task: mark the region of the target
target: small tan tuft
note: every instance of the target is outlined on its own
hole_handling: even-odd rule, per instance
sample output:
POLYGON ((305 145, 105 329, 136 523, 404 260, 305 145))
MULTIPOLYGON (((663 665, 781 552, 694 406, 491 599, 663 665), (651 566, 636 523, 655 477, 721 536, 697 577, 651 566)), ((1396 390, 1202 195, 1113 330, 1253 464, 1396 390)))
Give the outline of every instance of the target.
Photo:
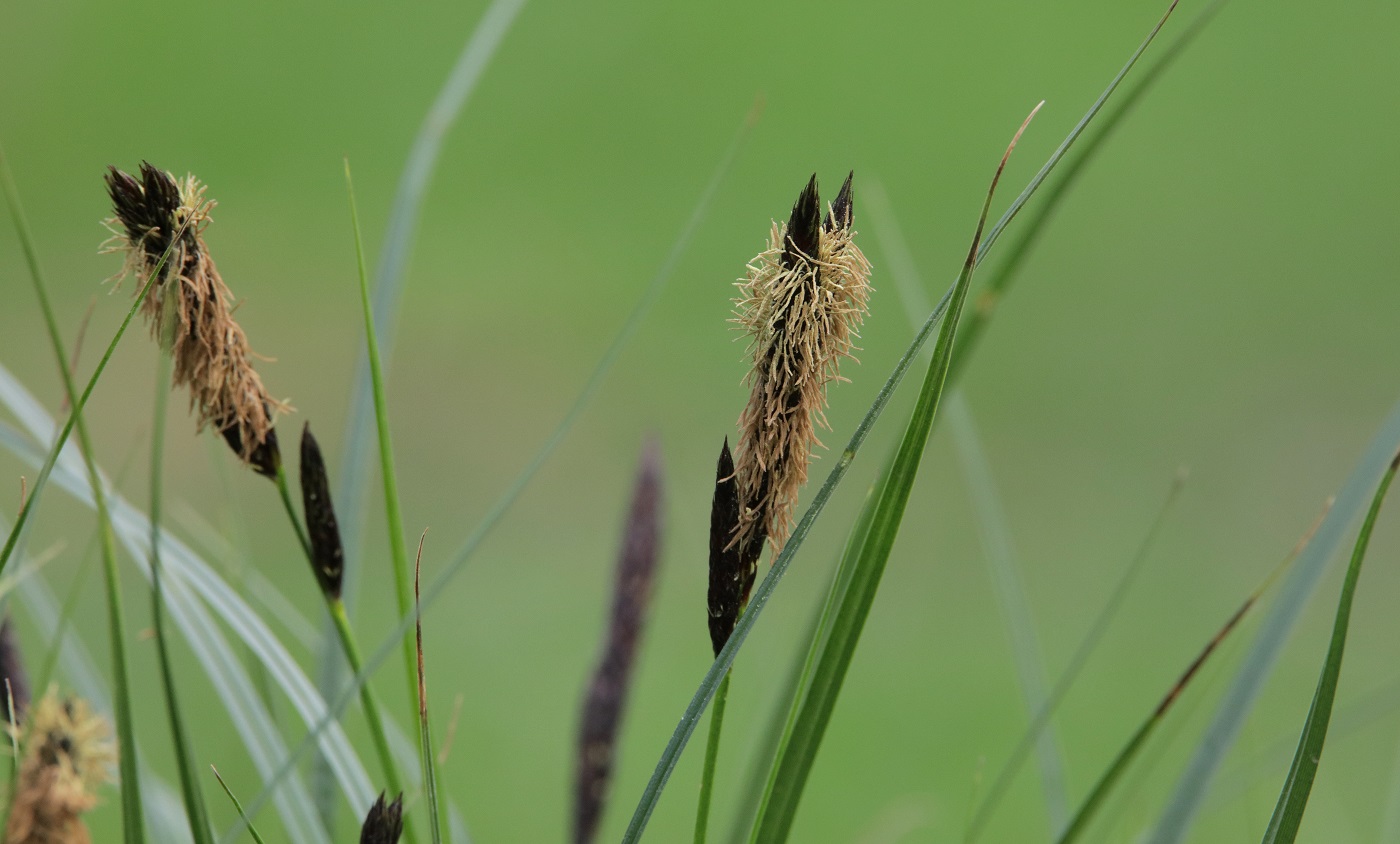
POLYGON ((153 273, 177 232, 181 234, 141 305, 153 336, 170 350, 174 361, 173 384, 189 386, 191 410, 197 413, 199 427, 214 426, 240 457, 264 475, 275 476, 280 461, 272 434, 276 413, 290 409, 287 405, 270 397, 252 363, 255 356, 241 327, 233 317, 234 299, 221 277, 203 239, 213 201, 205 199, 205 187, 191 175, 180 181, 148 164, 143 164, 139 180, 112 167, 106 179, 116 216, 105 222, 114 235, 104 245, 104 252, 120 252, 126 257, 118 279, 133 275, 140 283, 153 273), (179 283, 173 290, 169 283, 172 277, 179 283))
POLYGON ((80 816, 96 805, 95 789, 110 780, 110 770, 116 760, 116 750, 107 721, 92 713, 86 702, 76 698, 61 698, 52 690, 31 708, 29 717, 18 735, 25 753, 20 765, 11 812, 4 836, 4 844, 87 844, 90 838, 80 816))
POLYGON ((818 426, 829 428, 824 417, 827 384, 839 378, 839 362, 850 355, 868 304, 870 265, 853 239, 850 179, 819 230, 811 206, 815 204, 815 178, 799 200, 787 225, 772 223, 767 248, 748 264, 746 277, 737 282, 736 323, 751 336, 752 367, 747 378, 752 393, 741 416, 736 473, 742 507, 734 541, 750 566, 759 558, 765 538, 778 554, 789 533, 799 492, 805 483, 818 426), (798 246, 798 237, 808 238, 817 233, 815 254, 808 254, 798 246), (797 238, 788 234, 793 228, 801 229, 797 238))

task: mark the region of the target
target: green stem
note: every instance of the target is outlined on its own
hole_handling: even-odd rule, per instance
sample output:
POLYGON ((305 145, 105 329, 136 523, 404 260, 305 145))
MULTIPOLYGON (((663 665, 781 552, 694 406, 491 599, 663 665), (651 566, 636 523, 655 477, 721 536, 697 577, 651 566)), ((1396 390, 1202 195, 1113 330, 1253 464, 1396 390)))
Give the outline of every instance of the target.
MULTIPOLYGON (((53 448, 0 556, 0 571, 13 552, 22 526, 59 454, 68 432, 75 426, 97 513, 100 546, 103 559, 113 666, 114 704, 118 740, 121 783, 123 837, 127 844, 143 844, 145 837, 129 690, 128 668, 125 650, 125 629, 113 532, 103 486, 95 465, 91 443, 81 411, 96 380, 96 373, 80 399, 66 361, 66 352, 38 261, 37 254, 7 161, 0 150, 0 178, 14 217, 15 226, 27 260, 34 289, 40 305, 68 400, 72 410, 68 424, 53 448)), ((103 360, 104 365, 115 345, 115 338, 103 360)), ((134 304, 126 322, 136 310, 134 304)), ((154 271, 147 287, 155 277, 154 271)))
MULTIPOLYGON (((403 788, 387 739, 377 701, 370 686, 365 684, 360 686, 360 697, 373 742, 382 767, 388 792, 402 794, 403 788)), ((358 675, 362 669, 363 661, 346 612, 344 603, 338 598, 327 598, 327 606, 339 636, 352 673, 358 675)), ((404 840, 411 842, 416 840, 406 816, 404 822, 404 840)))
MULTIPOLYGON (((163 448, 171 366, 170 347, 175 321, 171 320, 164 332, 157 370, 150 476, 150 556, 152 591, 152 618, 159 666, 186 813, 193 841, 197 844, 212 844, 212 832, 199 783, 193 767, 193 753, 179 705, 164 624, 164 599, 162 586, 160 548, 160 528, 163 487, 163 448)), ((175 288, 171 284, 167 293, 168 303, 175 288)))
MULTIPOLYGON (((345 161, 345 172, 359 273, 359 283, 366 334, 367 355, 370 366, 385 504, 385 509, 399 618, 404 621, 415 611, 412 596, 412 585, 398 493, 381 360, 374 323, 361 236, 348 157, 345 161)), ((410 705, 416 709, 418 702, 416 678, 417 655, 413 635, 405 629, 402 643, 408 694, 410 705)))
POLYGON ((704 762, 694 836, 694 844, 704 844, 706 838, 713 787, 723 721, 732 671, 725 673, 717 691, 711 710, 711 716, 704 762))
POLYGON ((309 539, 300 519, 297 514, 293 500, 292 500, 284 467, 279 463, 275 481, 284 509, 295 532, 303 550, 314 571, 315 561, 309 539))

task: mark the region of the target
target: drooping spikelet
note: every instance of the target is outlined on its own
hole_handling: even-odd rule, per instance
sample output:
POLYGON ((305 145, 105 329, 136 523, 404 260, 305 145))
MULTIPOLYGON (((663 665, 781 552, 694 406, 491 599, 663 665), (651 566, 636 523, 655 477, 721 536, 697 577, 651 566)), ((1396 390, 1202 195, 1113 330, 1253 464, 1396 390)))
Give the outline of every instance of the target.
POLYGON ((344 566, 343 545, 330 493, 328 476, 321 450, 307 423, 304 427, 301 443, 300 480, 303 496, 304 513, 308 531, 314 575, 325 596, 329 599, 340 600, 344 566))
POLYGON ((733 458, 726 437, 717 463, 715 489, 713 493, 709 549, 708 624, 714 653, 717 657, 733 632, 752 584, 753 572, 752 566, 746 569, 734 538, 739 522, 740 507, 733 458))
POLYGON ((585 694, 579 728, 576 763, 573 838, 574 844, 588 844, 594 840, 606 803, 621 722, 625 712, 632 671, 645 624, 660 547, 662 500, 662 473, 659 447, 653 442, 644 449, 638 470, 616 569, 611 616, 600 660, 585 694))
POLYGON ((91 840, 80 815, 96 805, 95 789, 110 779, 109 772, 116 759, 116 751, 107 721, 91 712, 84 700, 73 698, 60 698, 53 690, 32 706, 20 734, 24 755, 20 763, 11 812, 4 836, 4 844, 86 844, 91 840))
POLYGON ((163 344, 169 336, 174 364, 173 383, 189 387, 191 409, 197 411, 200 429, 209 424, 219 431, 238 456, 262 475, 275 478, 280 460, 273 423, 275 413, 287 407, 269 396, 252 364, 253 354, 244 332, 232 316, 234 300, 217 269, 202 237, 213 202, 204 198, 205 187, 191 175, 178 183, 171 175, 143 162, 138 179, 111 166, 105 178, 116 216, 106 222, 113 235, 103 249, 126 254, 121 276, 132 276, 143 285, 169 249, 169 253, 141 305, 153 336, 163 344), (172 279, 179 287, 170 293, 172 279))
POLYGON ((740 437, 735 474, 741 507, 738 527, 733 541, 746 570, 742 593, 746 600, 765 539, 779 552, 791 528, 792 513, 806 477, 818 426, 828 427, 824 416, 827 383, 838 378, 839 361, 850 354, 868 303, 870 266, 853 239, 852 176, 848 176, 823 222, 815 174, 800 195, 786 224, 773 223, 767 248, 748 264, 746 277, 737 283, 736 321, 749 335, 753 363, 747 380, 752 392, 739 421, 740 437))
POLYGON ((23 721, 30 701, 30 689, 27 674, 14 632, 11 617, 6 613, 0 623, 0 717, 7 723, 19 723, 23 721))

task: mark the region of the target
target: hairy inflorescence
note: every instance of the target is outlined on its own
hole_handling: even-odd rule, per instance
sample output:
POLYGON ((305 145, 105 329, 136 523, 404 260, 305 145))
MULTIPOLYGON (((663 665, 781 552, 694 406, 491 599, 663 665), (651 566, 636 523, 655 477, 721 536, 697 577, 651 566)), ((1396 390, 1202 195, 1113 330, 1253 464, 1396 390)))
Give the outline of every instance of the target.
POLYGON ((234 300, 217 269, 202 235, 214 203, 204 197, 205 187, 191 175, 180 181, 143 161, 139 179, 111 166, 105 179, 116 216, 105 222, 113 233, 104 250, 125 253, 121 277, 132 276, 141 284, 154 275, 141 306, 154 337, 168 346, 174 362, 173 383, 189 388, 191 409, 197 413, 199 427, 214 426, 240 458, 266 477, 275 477, 281 461, 273 426, 275 414, 288 408, 270 397, 252 363, 254 356, 244 332, 233 317, 234 300))
POLYGON ((840 360, 850 355, 868 304, 870 265, 853 239, 852 176, 848 176, 823 220, 815 174, 801 193, 786 224, 772 223, 767 247, 748 264, 746 276, 738 282, 735 322, 749 335, 752 365, 746 380, 752 392, 738 422, 740 430, 735 470, 740 515, 730 544, 739 550, 741 594, 747 597, 765 541, 779 552, 790 530, 799 492, 805 483, 818 427, 828 427, 824 415, 827 385, 837 379, 840 360))
POLYGON ((51 690, 32 706, 18 731, 18 739, 23 748, 9 820, 4 835, 5 844, 86 844, 90 839, 80 815, 96 806, 95 789, 110 780, 110 771, 116 760, 116 750, 108 723, 91 711, 85 701, 75 698, 62 698, 51 690))

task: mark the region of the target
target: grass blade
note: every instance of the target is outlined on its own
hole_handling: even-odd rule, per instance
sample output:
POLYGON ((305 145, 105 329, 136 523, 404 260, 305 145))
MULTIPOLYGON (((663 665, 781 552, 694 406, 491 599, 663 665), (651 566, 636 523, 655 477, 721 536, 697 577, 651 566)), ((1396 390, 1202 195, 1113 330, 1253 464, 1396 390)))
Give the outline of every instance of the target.
MULTIPOLYGON (((442 844, 444 828, 448 827, 444 816, 445 804, 439 802, 438 785, 434 762, 434 751, 429 722, 422 637, 421 612, 416 612, 415 617, 418 713, 420 732, 420 754, 423 781, 429 810, 431 839, 434 844, 442 844)), ((414 594, 415 608, 420 604, 421 555, 426 530, 419 541, 414 574, 414 594)))
MULTIPOLYGON (((1015 553, 1007 517, 963 391, 954 390, 949 403, 955 446, 969 483, 984 550, 1008 628, 1023 696, 1031 717, 1048 707, 1048 695, 1038 640, 1015 553)), ((890 209, 883 187, 876 181, 864 203, 873 222, 877 240, 888 257, 897 290, 916 331, 920 314, 926 313, 930 306, 912 255, 890 209)), ((1049 833, 1053 836, 1063 829, 1067 818, 1067 800, 1064 784, 1064 759, 1057 739, 1047 720, 1046 727, 1035 740, 1049 822, 1049 833)))
POLYGON ((732 675, 732 671, 725 675, 717 692, 711 712, 711 718, 703 766, 700 792, 693 840, 695 844, 705 844, 707 835, 715 774, 725 709, 732 675))
MULTIPOLYGON (((399 501, 383 375, 368 282, 358 216, 349 161, 345 158, 344 169, 359 276, 359 287, 366 334, 366 347, 371 375, 375 418, 377 427, 381 475, 397 606, 400 620, 414 614, 401 510, 399 501)), ((413 637, 406 634, 401 638, 410 703, 417 707, 417 689, 415 681, 416 661, 413 637)), ((412 842, 414 834, 409 830, 405 836, 412 842)))
MULTIPOLYGON (((429 593, 418 609, 419 613, 426 612, 445 591, 445 587, 465 566, 476 550, 511 507, 561 442, 601 387, 607 375, 664 289, 700 224, 707 214, 711 203, 761 112, 756 102, 723 155, 671 250, 585 383, 574 402, 549 437, 430 586, 429 593)), ((395 650, 399 641, 416 621, 415 616, 403 620, 365 661, 363 668, 352 677, 329 702, 327 710, 313 723, 308 723, 309 731, 300 744, 274 775, 266 781, 262 792, 250 802, 250 814, 256 816, 258 809, 275 795, 282 782, 292 775, 299 762, 327 731, 334 729, 335 722, 370 676, 395 650)))
POLYGON ((244 811, 243 807, 221 776, 215 767, 211 765, 211 769, 220 786, 231 801, 251 836, 257 844, 265 844, 263 839, 244 811))
MULTIPOLYGON (((383 339, 386 370, 393 352, 396 321, 405 280, 405 271, 418 216, 447 133, 453 127, 526 0, 493 0, 464 44, 449 76, 445 79, 419 129, 400 176, 375 277, 373 313, 377 314, 373 334, 383 339)), ((340 503, 347 526, 361 524, 368 487, 369 438, 373 406, 370 362, 364 350, 358 356, 345 431, 341 478, 335 498, 340 503)), ((345 676, 336 632, 331 625, 323 628, 316 687, 323 698, 329 699, 341 684, 345 676)), ((361 531, 352 528, 344 533, 344 600, 350 613, 356 607, 359 585, 361 531)), ((313 763, 313 786, 319 809, 325 817, 333 814, 326 766, 318 757, 313 763)))
POLYGON ((858 543, 851 546, 850 567, 853 576, 837 599, 831 629, 824 641, 812 643, 816 651, 815 667, 807 687, 802 692, 798 713, 790 737, 780 746, 750 840, 767 844, 786 842, 805 783, 815 759, 899 529, 944 388, 957 326, 975 268, 980 244, 995 189, 1012 150, 1043 103, 1034 108, 1011 141, 998 166, 981 209, 972 243, 952 295, 919 396, 894 460, 870 503, 870 525, 858 543))
POLYGON ((1353 601, 1368 543, 1385 496, 1400 466, 1400 453, 1396 453, 1379 484, 1359 532, 1338 604, 1331 641, 1307 718, 1297 746, 1297 750, 1263 840, 1263 844, 1291 844, 1297 836, 1323 750, 1339 679, 1353 601))
POLYGON ((96 507, 100 545, 104 567, 115 704, 114 710, 119 747, 124 748, 118 760, 121 775, 122 823, 124 840, 129 844, 141 844, 146 837, 137 761, 125 640, 125 624, 110 516, 101 479, 95 466, 91 442, 82 415, 84 401, 80 400, 67 364, 66 351, 47 292, 34 244, 7 161, 0 151, 0 176, 28 265, 33 286, 38 299, 77 430, 82 454, 96 507))
MULTIPOLYGON (((160 542, 163 481, 163 448, 172 363, 170 354, 171 342, 177 323, 171 319, 168 325, 162 327, 161 352, 158 357, 151 453, 150 486, 150 556, 153 628, 159 667, 186 816, 194 844, 212 844, 213 838, 201 790, 195 773, 192 749, 178 701, 164 622, 164 601, 161 579, 160 542)), ((175 294, 176 286, 170 285, 166 293, 168 304, 175 294)), ((175 313, 169 304, 165 313, 175 313)))
MULTIPOLYGON (((856 454, 943 314, 952 294, 951 288, 938 303, 887 379, 789 538, 784 550, 772 564, 769 573, 755 591, 749 605, 724 649, 701 681, 662 754, 641 797, 624 841, 638 840, 704 709, 712 698, 720 678, 728 669, 808 532, 848 470, 856 454)), ((1175 1, 1167 12, 1011 205, 983 239, 977 258, 979 265, 1010 222, 1022 209, 1100 111, 1156 36, 1175 7, 1175 1)))
POLYGON ((1370 492, 1400 445, 1400 402, 1391 410, 1316 531, 1281 586, 1278 597, 1262 621, 1260 630, 1180 779, 1153 832, 1148 844, 1181 844, 1201 806, 1224 755, 1232 745, 1292 629, 1342 538, 1344 532, 1365 506, 1370 492))
MULTIPOLYGON (((187 221, 177 231, 170 245, 153 268, 102 356, 77 402, 69 401, 70 413, 67 421, 54 440, 48 455, 43 463, 0 552, 0 573, 4 569, 27 530, 29 517, 41 496, 51 472, 79 417, 122 336, 137 312, 158 275, 183 235, 187 221)), ((0 180, 14 219, 24 253, 32 273, 38 269, 38 259, 4 150, 0 147, 0 180)), ((58 354, 60 368, 71 381, 60 343, 58 354)))

